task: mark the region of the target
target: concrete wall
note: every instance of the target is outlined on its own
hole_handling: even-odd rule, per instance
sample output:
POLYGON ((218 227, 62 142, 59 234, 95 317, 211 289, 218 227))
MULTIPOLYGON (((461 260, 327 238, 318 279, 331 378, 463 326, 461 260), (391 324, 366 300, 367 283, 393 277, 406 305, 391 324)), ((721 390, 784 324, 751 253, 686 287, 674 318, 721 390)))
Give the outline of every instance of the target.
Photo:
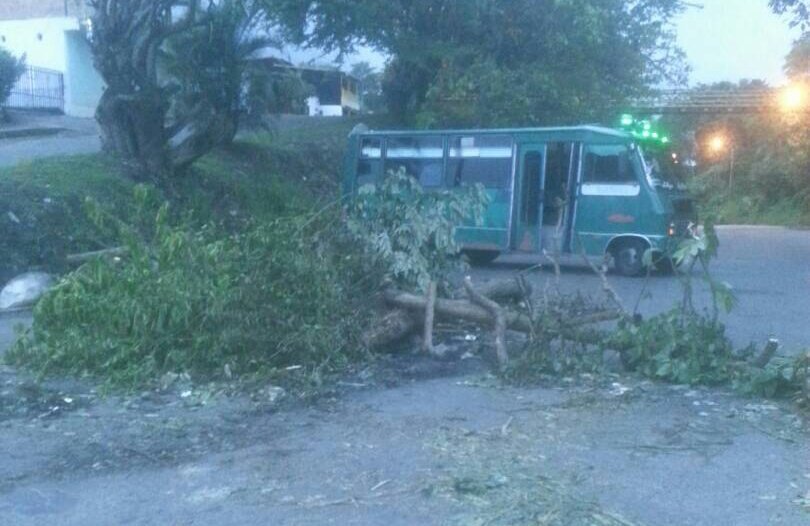
POLYGON ((55 18, 36 18, 17 20, 0 20, 0 44, 16 56, 26 55, 27 64, 34 67, 50 69, 63 73, 65 84, 65 113, 72 116, 92 117, 103 89, 103 82, 93 66, 92 57, 89 45, 84 36, 78 18, 70 17, 57 17, 55 18))
POLYGON ((32 66, 56 70, 64 72, 67 65, 65 32, 79 29, 78 19, 63 17, 61 18, 39 18, 33 19, 0 21, 0 45, 16 56, 26 55, 26 63, 32 66))
POLYGON ((93 59, 90 46, 82 31, 66 31, 65 35, 67 64, 64 75, 65 85, 65 114, 81 117, 94 117, 97 106, 104 89, 104 83, 101 77, 93 65, 93 59))

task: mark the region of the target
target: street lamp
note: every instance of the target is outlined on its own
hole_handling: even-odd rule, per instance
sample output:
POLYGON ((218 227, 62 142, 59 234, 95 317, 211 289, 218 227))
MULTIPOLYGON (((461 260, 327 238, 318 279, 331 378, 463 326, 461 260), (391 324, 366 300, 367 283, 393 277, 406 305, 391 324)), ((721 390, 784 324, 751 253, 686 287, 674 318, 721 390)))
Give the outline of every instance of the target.
POLYGON ((718 133, 710 138, 709 143, 709 147, 711 151, 715 154, 720 154, 725 151, 728 142, 726 136, 722 134, 718 133))
POLYGON ((807 88, 804 84, 798 83, 792 83, 781 90, 779 97, 780 108, 786 112, 794 112, 802 110, 807 106, 809 97, 807 88))
POLYGON ((728 150, 729 154, 729 169, 728 188, 730 192, 733 186, 735 155, 735 151, 734 144, 728 135, 722 132, 719 132, 710 137, 708 144, 708 148, 714 155, 718 157, 728 150))

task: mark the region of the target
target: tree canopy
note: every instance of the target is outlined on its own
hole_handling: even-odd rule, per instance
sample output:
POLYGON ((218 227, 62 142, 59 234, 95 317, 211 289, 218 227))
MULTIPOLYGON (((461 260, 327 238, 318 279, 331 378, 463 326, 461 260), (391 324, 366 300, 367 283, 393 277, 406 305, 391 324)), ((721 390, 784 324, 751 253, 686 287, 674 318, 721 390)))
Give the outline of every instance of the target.
POLYGON ((423 125, 485 125, 555 123, 599 119, 609 107, 658 84, 684 82, 687 72, 682 53, 676 46, 670 20, 682 7, 680 0, 362 0, 356 1, 266 0, 271 19, 285 30, 286 37, 296 42, 329 50, 350 51, 358 44, 370 45, 391 56, 382 81, 388 109, 402 119, 415 118, 423 125))
POLYGON ((810 2, 807 0, 770 0, 770 7, 778 14, 788 14, 792 16, 792 21, 793 25, 802 27, 803 30, 807 30, 810 23, 810 2))

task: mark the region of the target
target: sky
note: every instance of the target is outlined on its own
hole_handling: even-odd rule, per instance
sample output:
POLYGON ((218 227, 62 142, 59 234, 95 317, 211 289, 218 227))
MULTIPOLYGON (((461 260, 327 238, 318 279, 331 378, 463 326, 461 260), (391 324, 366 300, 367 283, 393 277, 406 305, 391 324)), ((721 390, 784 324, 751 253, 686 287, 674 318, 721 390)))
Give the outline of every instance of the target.
POLYGON ((782 69, 785 55, 790 51, 792 41, 799 37, 799 30, 789 28, 789 20, 774 14, 768 7, 768 0, 691 0, 693 4, 703 5, 703 9, 690 8, 675 21, 679 44, 686 53, 692 69, 690 80, 691 84, 748 79, 764 79, 774 86, 783 83, 785 78, 782 69))

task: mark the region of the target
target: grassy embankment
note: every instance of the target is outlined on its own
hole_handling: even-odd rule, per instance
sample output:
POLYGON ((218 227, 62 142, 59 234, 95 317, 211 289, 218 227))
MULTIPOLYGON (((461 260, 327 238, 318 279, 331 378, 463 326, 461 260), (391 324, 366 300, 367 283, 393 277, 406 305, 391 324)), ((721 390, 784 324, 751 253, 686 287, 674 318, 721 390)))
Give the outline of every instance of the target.
MULTIPOLYGON (((236 225, 243 219, 269 220, 293 210, 305 209, 324 199, 330 199, 337 193, 342 155, 347 135, 356 122, 349 119, 295 121, 278 131, 245 136, 229 147, 212 153, 198 162, 191 172, 159 191, 172 201, 174 212, 190 214, 197 223, 214 222, 236 225)), ((65 270, 64 255, 108 247, 114 240, 97 229, 84 210, 84 201, 89 198, 97 201, 125 221, 132 213, 133 183, 122 176, 114 161, 101 154, 43 159, 0 170, 0 283, 34 267, 60 272, 65 270)))
POLYGON ((129 389, 153 385, 166 373, 187 373, 196 381, 238 378, 275 378, 283 384, 317 385, 325 375, 364 355, 358 332, 368 315, 363 286, 372 286, 350 239, 337 221, 339 208, 322 206, 336 198, 346 136, 355 123, 344 119, 299 124, 283 133, 250 135, 198 162, 189 173, 158 189, 134 184, 122 177, 114 162, 102 155, 43 160, 0 172, 0 204, 9 212, 0 227, 12 235, 2 236, 7 257, 2 270, 6 275, 36 266, 64 273, 70 270, 64 262, 66 254, 124 244, 129 254, 121 259, 97 258, 64 275, 60 283, 36 305, 32 329, 4 356, 7 362, 46 375, 92 376, 110 387, 129 389))

